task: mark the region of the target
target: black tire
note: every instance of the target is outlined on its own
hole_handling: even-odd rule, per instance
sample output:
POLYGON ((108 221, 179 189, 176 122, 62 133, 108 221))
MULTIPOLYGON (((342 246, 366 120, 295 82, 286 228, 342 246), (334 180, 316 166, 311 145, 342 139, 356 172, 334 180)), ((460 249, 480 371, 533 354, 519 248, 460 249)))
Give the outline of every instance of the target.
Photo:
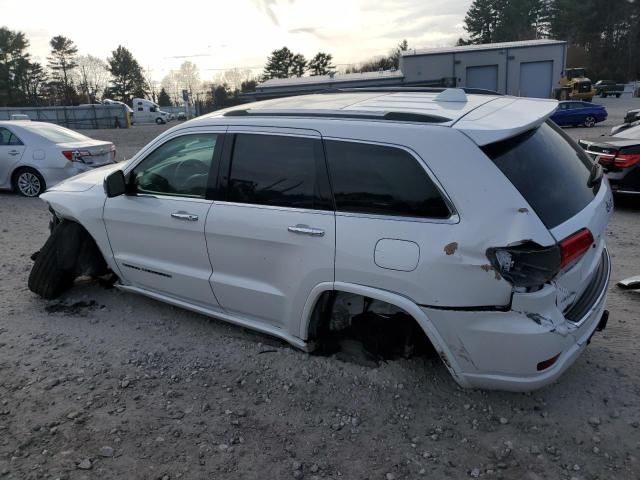
POLYGON ((590 115, 585 118, 584 125, 585 127, 590 128, 594 127, 597 122, 596 118, 590 115))
POLYGON ((620 98, 621 96, 621 94, 616 94, 616 98, 620 98))
POLYGON ((12 176, 12 186, 14 191, 23 196, 28 197, 37 197, 46 190, 46 182, 40 173, 35 169, 28 167, 22 167, 15 171, 12 176))
POLYGON ((155 124, 161 125, 165 123, 159 116, 158 118, 156 118, 155 122, 157 123, 155 124))
MULTIPOLYGON (((64 247, 68 239, 71 222, 61 222, 54 230, 38 254, 29 276, 28 282, 28 286, 31 291, 46 299, 52 299, 57 297, 72 286, 75 276, 75 261, 71 262, 65 261, 63 253, 64 247)), ((76 244, 76 242, 71 241, 70 244, 76 244)))

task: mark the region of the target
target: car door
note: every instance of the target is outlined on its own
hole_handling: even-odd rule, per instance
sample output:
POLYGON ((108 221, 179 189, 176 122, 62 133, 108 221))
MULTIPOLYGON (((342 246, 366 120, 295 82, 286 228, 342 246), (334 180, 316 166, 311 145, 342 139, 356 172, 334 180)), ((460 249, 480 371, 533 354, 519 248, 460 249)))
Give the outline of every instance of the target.
POLYGON ((237 317, 279 328, 295 335, 299 334, 299 324, 304 306, 313 288, 322 282, 334 282, 335 219, 320 136, 316 131, 292 129, 271 129, 269 133, 248 127, 240 128, 229 127, 220 175, 221 195, 207 217, 206 236, 213 269, 211 285, 223 309, 237 317))
POLYGON ((137 287, 209 308, 215 308, 219 306, 208 282, 212 269, 207 250, 204 232, 207 215, 214 202, 206 197, 211 171, 217 172, 217 160, 224 137, 224 129, 207 131, 177 131, 169 139, 164 139, 139 161, 127 169, 126 175, 129 192, 125 195, 107 199, 104 208, 104 221, 115 260, 125 282, 137 287))
POLYGON ((25 149, 25 147, 20 139, 8 129, 0 126, 0 186, 9 186, 11 183, 11 174, 21 159, 25 149))
POLYGON ((568 122, 570 113, 569 106, 569 102, 564 102, 559 104, 557 111, 553 113, 552 118, 555 123, 562 126, 570 124, 568 122))
POLYGON ((578 125, 583 123, 586 117, 589 113, 589 107, 587 107, 581 102, 572 102, 570 108, 570 113, 571 125, 578 125))

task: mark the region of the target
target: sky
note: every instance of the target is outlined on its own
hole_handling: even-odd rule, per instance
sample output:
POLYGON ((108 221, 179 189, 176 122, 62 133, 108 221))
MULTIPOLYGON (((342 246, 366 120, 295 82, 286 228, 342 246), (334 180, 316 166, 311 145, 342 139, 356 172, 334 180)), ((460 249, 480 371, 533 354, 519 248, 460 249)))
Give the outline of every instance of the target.
POLYGON ((163 2, 143 0, 0 0, 0 26, 25 32, 30 42, 30 52, 36 60, 46 63, 50 37, 57 35, 67 36, 75 42, 80 53, 106 58, 120 44, 129 49, 154 80, 161 80, 164 75, 187 60, 198 65, 202 79, 214 78, 218 73, 231 68, 252 68, 258 74, 271 50, 285 46, 310 58, 319 51, 332 53, 335 64, 353 64, 376 55, 385 55, 404 37, 414 48, 450 46, 463 34, 463 18, 472 0, 248 0, 163 2))

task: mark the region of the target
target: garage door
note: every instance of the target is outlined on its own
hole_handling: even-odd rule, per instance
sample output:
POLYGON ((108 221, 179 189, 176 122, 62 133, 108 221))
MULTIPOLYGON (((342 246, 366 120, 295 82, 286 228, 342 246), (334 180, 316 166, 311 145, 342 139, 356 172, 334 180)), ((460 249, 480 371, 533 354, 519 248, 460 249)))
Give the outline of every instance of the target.
POLYGON ((553 63, 552 61, 543 61, 539 62, 528 62, 520 64, 520 82, 519 95, 525 97, 548 98, 551 96, 553 63))
POLYGON ((489 65, 487 66, 481 66, 467 67, 466 72, 466 87, 486 89, 496 91, 498 86, 498 65, 489 65))

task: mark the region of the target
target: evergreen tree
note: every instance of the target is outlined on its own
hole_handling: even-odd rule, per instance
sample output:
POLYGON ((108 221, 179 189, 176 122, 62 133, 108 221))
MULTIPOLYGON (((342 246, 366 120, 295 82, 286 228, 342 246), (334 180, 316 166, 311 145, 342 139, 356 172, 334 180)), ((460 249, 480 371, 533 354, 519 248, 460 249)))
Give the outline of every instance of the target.
POLYGON ((161 89, 158 95, 158 100, 157 102, 159 106, 164 107, 168 106, 172 106, 171 98, 165 89, 166 88, 161 88, 161 89))
POLYGON ((299 77, 303 76, 307 68, 308 63, 304 56, 298 53, 293 56, 291 63, 290 74, 293 76, 299 77))
POLYGON ((408 41, 404 38, 398 45, 391 53, 390 58, 392 62, 394 67, 397 69, 399 65, 400 58, 403 52, 408 50, 408 41))
POLYGON ((146 98, 149 88, 143 74, 141 66, 129 50, 122 46, 118 46, 112 53, 111 57, 107 59, 108 67, 112 76, 111 83, 109 90, 110 94, 113 98, 124 102, 130 104, 132 98, 146 98))
POLYGON ((264 68, 263 76, 263 80, 266 80, 274 78, 287 78, 291 76, 292 66, 295 55, 293 52, 286 47, 272 51, 271 55, 267 58, 267 62, 264 68))
POLYGON ((24 92, 21 88, 21 77, 26 73, 30 60, 29 54, 25 51, 30 45, 23 32, 16 31, 12 31, 5 27, 0 27, 0 106, 12 106, 21 105, 25 100, 25 96, 24 92))
POLYGON ((248 79, 250 80, 245 80, 241 82, 240 91, 241 93, 254 92, 256 88, 258 82, 254 79, 248 79))
POLYGON ((322 75, 326 75, 335 70, 335 66, 331 63, 333 58, 331 54, 319 52, 308 62, 308 70, 312 76, 322 75))
POLYGON ((466 44, 470 43, 479 44, 514 41, 548 37, 549 31, 549 15, 551 0, 474 0, 469 9, 464 19, 465 29, 469 35, 469 40, 459 39, 458 44, 466 44))
POLYGON ((66 105, 71 105, 73 93, 72 90, 71 72, 78 66, 76 59, 77 49, 72 40, 63 36, 55 36, 50 40, 51 53, 48 59, 49 67, 53 72, 53 77, 60 89, 66 105))

